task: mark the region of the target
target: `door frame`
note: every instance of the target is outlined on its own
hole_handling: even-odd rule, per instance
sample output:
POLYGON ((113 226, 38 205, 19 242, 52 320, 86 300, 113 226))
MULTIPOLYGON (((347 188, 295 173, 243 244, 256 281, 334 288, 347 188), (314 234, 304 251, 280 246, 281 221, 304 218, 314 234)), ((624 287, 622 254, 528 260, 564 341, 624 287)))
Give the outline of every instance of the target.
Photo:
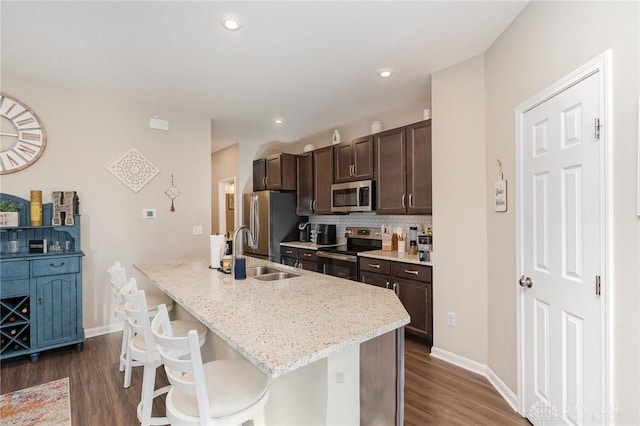
POLYGON ((523 417, 527 417, 527 409, 524 405, 524 324, 523 293, 518 283, 523 270, 522 236, 523 210, 522 148, 523 138, 523 120, 525 113, 572 86, 597 73, 601 75, 599 88, 601 101, 600 110, 601 127, 600 138, 600 165, 602 172, 600 177, 601 201, 601 223, 600 228, 602 245, 600 264, 602 284, 601 297, 602 301, 601 320, 602 344, 601 349, 602 393, 606 410, 604 418, 606 423, 613 413, 614 402, 613 397, 613 325, 614 309, 613 298, 614 292, 613 245, 612 158, 611 150, 613 133, 612 104, 612 51, 608 50, 516 107, 515 112, 516 170, 516 274, 513 284, 516 288, 517 348, 517 389, 518 411, 523 417))
POLYGON ((233 184, 234 190, 234 229, 238 227, 242 222, 239 209, 240 203, 238 199, 238 193, 237 176, 229 176, 231 177, 222 178, 218 180, 218 228, 221 235, 224 235, 226 231, 226 185, 233 184))

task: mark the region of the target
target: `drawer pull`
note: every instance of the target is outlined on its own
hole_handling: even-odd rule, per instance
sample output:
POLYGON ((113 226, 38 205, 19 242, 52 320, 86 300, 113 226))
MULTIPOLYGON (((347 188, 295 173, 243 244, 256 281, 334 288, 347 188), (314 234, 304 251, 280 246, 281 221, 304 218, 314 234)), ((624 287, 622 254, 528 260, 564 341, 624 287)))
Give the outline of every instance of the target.
POLYGON ((303 256, 310 257, 312 257, 312 254, 308 253, 303 253, 303 256))
POLYGON ((419 275, 419 271, 413 270, 406 270, 405 268, 404 272, 409 274, 418 275, 419 275))
POLYGON ((61 267, 65 265, 65 262, 61 262, 61 263, 57 265, 53 263, 50 263, 49 266, 52 267, 61 267))
POLYGON ((288 254, 292 254, 292 251, 290 250, 286 250, 285 253, 288 254))
POLYGON ((379 264, 368 264, 368 266, 373 268, 380 269, 381 265, 379 264))

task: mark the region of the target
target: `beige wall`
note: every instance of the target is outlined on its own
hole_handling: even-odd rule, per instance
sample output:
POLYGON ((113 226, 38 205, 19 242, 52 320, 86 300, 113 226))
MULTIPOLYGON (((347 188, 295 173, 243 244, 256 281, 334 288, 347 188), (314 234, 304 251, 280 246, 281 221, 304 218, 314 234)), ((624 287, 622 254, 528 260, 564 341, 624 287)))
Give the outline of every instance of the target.
MULTIPOLYGON (((613 265, 616 281, 604 284, 613 287, 615 310, 613 330, 615 360, 614 387, 618 424, 640 424, 640 308, 640 274, 638 268, 640 253, 640 223, 635 213, 636 187, 638 82, 640 73, 639 63, 638 2, 544 2, 532 1, 485 54, 487 144, 485 186, 490 187, 495 179, 495 159, 502 159, 506 180, 515 184, 515 150, 514 109, 518 105, 608 49, 613 49, 613 123, 603 123, 612 127, 614 138, 611 142, 613 157, 613 265)), ((509 185, 509 211, 505 214, 494 214, 487 206, 488 256, 488 366, 516 393, 516 285, 514 185, 509 185)))
POLYGON ((131 269, 133 263, 197 256, 208 256, 208 239, 210 219, 210 119, 144 105, 137 105, 113 99, 31 84, 2 77, 2 91, 20 99, 34 110, 44 122, 48 138, 46 151, 34 165, 22 171, 1 177, 2 191, 27 198, 31 189, 42 189, 44 202, 50 202, 52 190, 76 190, 79 196, 82 228, 84 321, 85 330, 103 332, 116 327, 120 321, 113 319, 111 293, 104 269, 119 259, 131 275, 136 277, 143 288, 146 282, 131 269), (135 147, 161 171, 138 194, 131 191, 105 169, 131 147, 135 147), (163 192, 170 186, 172 172, 175 177, 175 186, 182 192, 175 200, 176 212, 169 212, 170 200, 163 192), (166 132, 149 129, 148 119, 156 115, 170 121, 170 130, 166 132), (142 208, 156 208, 158 218, 154 220, 142 218, 142 208), (203 236, 192 236, 192 225, 203 225, 203 236))
POLYGON ((433 286, 434 308, 434 347, 465 357, 483 364, 487 363, 487 284, 486 223, 488 190, 485 181, 484 59, 480 56, 432 75, 433 198, 434 256, 433 286), (446 312, 454 313, 457 318, 456 327, 446 325, 446 312))
POLYGON ((212 234, 224 233, 225 230, 219 230, 219 180, 231 178, 238 176, 238 168, 239 162, 238 151, 239 153, 238 143, 230 146, 211 154, 211 226, 212 234))

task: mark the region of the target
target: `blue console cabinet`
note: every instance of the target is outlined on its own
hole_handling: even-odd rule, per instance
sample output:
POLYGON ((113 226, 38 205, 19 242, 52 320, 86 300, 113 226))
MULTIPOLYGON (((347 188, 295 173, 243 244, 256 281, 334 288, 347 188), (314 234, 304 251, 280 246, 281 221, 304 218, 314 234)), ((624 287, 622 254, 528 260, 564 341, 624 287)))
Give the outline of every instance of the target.
POLYGON ((78 352, 82 350, 85 339, 82 321, 82 256, 80 233, 80 215, 75 215, 75 225, 50 227, 52 206, 48 203, 43 206, 43 226, 30 227, 30 202, 8 194, 0 194, 0 199, 13 201, 20 205, 20 223, 18 227, 0 228, 0 242, 2 250, 0 256, 0 360, 29 355, 35 363, 42 351, 64 346, 75 345, 78 352), (64 251, 43 253, 29 253, 29 240, 47 239, 49 244, 57 240, 64 251), (9 240, 18 240, 18 252, 9 252, 9 240))

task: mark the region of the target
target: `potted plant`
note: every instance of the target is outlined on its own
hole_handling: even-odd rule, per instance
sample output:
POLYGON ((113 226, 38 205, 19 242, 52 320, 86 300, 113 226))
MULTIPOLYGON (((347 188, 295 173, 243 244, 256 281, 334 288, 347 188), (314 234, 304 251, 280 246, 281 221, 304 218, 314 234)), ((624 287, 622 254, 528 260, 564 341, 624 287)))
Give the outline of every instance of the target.
POLYGON ((7 200, 2 200, 0 203, 0 227, 17 227, 19 224, 19 204, 13 201, 7 200))

